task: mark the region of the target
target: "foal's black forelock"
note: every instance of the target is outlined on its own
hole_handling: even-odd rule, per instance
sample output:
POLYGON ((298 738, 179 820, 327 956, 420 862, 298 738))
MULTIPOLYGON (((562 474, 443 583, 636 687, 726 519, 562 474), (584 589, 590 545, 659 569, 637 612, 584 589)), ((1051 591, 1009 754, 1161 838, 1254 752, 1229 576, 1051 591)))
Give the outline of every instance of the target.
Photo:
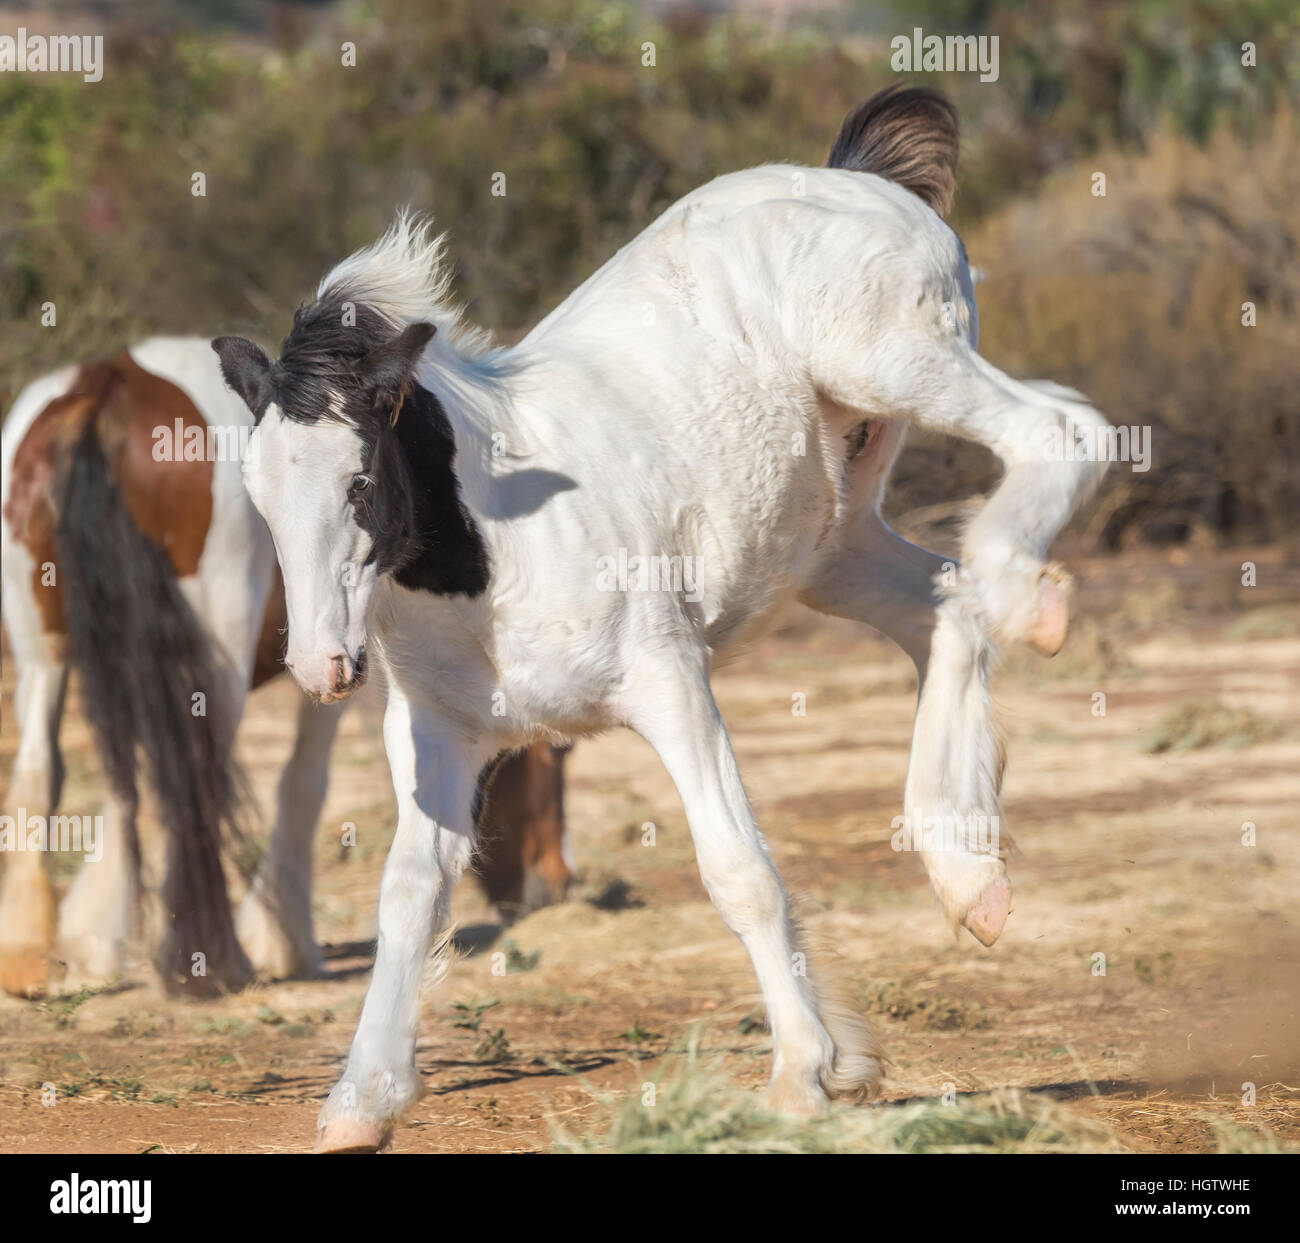
POLYGON ((296 311, 292 328, 282 343, 280 360, 272 365, 274 399, 287 419, 307 425, 324 420, 347 421, 362 427, 373 415, 360 366, 367 355, 393 337, 399 329, 365 303, 342 294, 327 296, 296 311))
POLYGON ((400 330, 363 301, 342 291, 298 309, 277 363, 272 364, 273 399, 286 418, 306 426, 328 420, 352 425, 362 442, 361 473, 365 482, 348 490, 357 523, 373 537, 369 561, 406 588, 442 594, 480 595, 486 588, 489 571, 487 552, 478 528, 461 501, 454 466, 456 446, 452 428, 439 399, 410 376, 398 392, 376 391, 366 373, 365 360, 371 352, 390 341, 400 330))

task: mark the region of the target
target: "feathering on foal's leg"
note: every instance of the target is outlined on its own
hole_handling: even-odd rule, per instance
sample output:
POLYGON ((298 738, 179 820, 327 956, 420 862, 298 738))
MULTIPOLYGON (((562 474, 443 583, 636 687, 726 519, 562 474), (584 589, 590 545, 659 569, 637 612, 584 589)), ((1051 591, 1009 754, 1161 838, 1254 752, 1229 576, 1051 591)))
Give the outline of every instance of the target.
POLYGON ((706 655, 688 651, 649 661, 637 683, 646 696, 629 722, 656 750, 678 790, 695 844, 702 881, 717 911, 749 952, 765 1001, 773 1038, 774 1064, 768 1098, 776 1108, 807 1113, 823 1106, 829 1094, 859 1098, 873 1091, 881 1078, 881 1067, 867 1023, 841 1003, 807 963, 782 885, 753 817, 725 727, 709 687, 706 655))
POLYGON ((318 1118, 317 1152, 374 1151, 387 1143, 396 1121, 420 1096, 420 1082, 414 1059, 421 985, 430 948, 448 923, 452 889, 471 858, 474 844, 473 805, 479 773, 492 749, 441 734, 436 718, 414 706, 400 687, 391 683, 383 731, 398 804, 397 830, 385 864, 380 894, 377 949, 373 974, 343 1074, 331 1092, 318 1118))

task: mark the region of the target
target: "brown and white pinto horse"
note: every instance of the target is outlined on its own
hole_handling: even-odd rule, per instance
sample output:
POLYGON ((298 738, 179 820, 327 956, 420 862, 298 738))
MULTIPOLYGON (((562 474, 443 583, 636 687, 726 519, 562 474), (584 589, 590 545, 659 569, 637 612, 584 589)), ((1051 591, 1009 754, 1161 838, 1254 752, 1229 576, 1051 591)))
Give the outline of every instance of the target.
MULTIPOLYGON (((0 827, 0 989, 35 996, 49 988, 51 964, 62 960, 73 977, 107 980, 120 970, 140 886, 137 770, 141 762, 167 837, 161 890, 165 927, 154 959, 167 987, 198 994, 239 988, 257 971, 275 977, 315 974, 321 965, 311 915, 311 842, 328 784, 328 757, 343 705, 301 700, 294 749, 280 777, 271 840, 236 921, 232 919, 222 865, 223 849, 241 828, 242 782, 231 755, 247 692, 284 670, 285 600, 271 537, 242 489, 240 455, 253 421, 244 403, 228 391, 206 339, 155 338, 103 361, 62 369, 22 391, 4 423, 0 460, 0 548, 3 554, 3 614, 16 665, 19 745, 0 827), (111 789, 97 861, 86 862, 57 910, 42 830, 55 837, 73 821, 55 819, 64 775, 58 740, 69 669, 78 673, 82 703, 111 789)), ((563 750, 540 745, 504 758, 479 812, 488 845, 479 864, 486 891, 507 922, 522 911, 563 897, 570 877, 563 846, 563 750)))

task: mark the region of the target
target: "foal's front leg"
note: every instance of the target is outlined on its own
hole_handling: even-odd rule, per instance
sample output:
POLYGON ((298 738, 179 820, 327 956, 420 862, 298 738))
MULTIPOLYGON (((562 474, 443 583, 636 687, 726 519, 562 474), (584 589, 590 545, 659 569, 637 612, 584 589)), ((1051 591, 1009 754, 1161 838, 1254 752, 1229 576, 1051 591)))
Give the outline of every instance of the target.
POLYGON ((414 1057, 418 1026, 421 982, 430 945, 447 924, 452 888, 472 856, 474 840, 472 807, 478 774, 489 755, 486 748, 446 735, 436 717, 412 704, 400 687, 392 685, 384 721, 384 736, 398 804, 398 827, 384 868, 379 907, 377 952, 373 974, 343 1074, 326 1101, 318 1121, 317 1152, 373 1151, 388 1143, 395 1121, 419 1099, 420 1085, 414 1057))

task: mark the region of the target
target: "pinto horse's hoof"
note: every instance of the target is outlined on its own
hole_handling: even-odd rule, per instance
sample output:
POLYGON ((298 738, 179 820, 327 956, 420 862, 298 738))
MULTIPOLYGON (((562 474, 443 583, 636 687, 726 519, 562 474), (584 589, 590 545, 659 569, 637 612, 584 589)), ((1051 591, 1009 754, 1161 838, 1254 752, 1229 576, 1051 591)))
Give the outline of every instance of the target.
POLYGON ((992 946, 1000 936, 1011 910, 1012 892, 1008 878, 1000 876, 985 887, 976 903, 967 913, 963 922, 966 928, 986 947, 992 946))
POLYGON ((366 1122, 356 1119, 344 1118, 324 1124, 319 1128, 314 1152, 318 1154, 375 1153, 388 1146, 391 1140, 391 1130, 377 1123, 366 1122))
POLYGON ((1025 641, 1036 650, 1049 657, 1057 654, 1063 645, 1067 634, 1069 621, 1069 602, 1072 589, 1072 580, 1066 569, 1057 563, 1049 563, 1044 569, 1038 581, 1037 609, 1034 621, 1025 635, 1025 641))
POLYGON ((50 970, 48 951, 42 946, 33 944, 0 946, 0 990, 12 996, 30 1000, 38 1000, 47 996, 50 970))

